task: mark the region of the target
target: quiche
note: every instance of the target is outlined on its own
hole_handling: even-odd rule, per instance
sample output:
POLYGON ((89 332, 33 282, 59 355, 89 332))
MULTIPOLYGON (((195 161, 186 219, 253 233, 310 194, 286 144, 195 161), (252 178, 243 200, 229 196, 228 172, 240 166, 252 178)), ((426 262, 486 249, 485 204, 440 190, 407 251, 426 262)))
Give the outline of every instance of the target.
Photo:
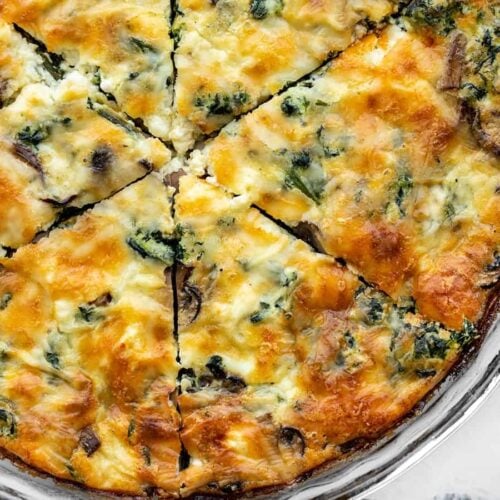
POLYGON ((91 490, 132 497, 173 498, 219 496, 239 497, 286 487, 326 467, 351 459, 398 427, 481 340, 498 308, 500 260, 499 6, 489 0, 216 0, 80 0, 0 0, 0 449, 32 469, 91 490))
POLYGON ((158 139, 147 137, 131 123, 100 102, 92 85, 80 73, 72 72, 62 80, 48 84, 40 82, 25 85, 12 103, 0 109, 0 191, 2 195, 0 199, 0 246, 11 248, 16 248, 31 241, 37 233, 50 227, 65 210, 81 207, 97 202, 152 170, 162 168, 170 158, 170 152, 158 139))
POLYGON ((56 54, 65 68, 77 68, 101 87, 102 91, 111 95, 122 111, 144 123, 152 133, 168 140, 172 117, 172 97, 173 69, 171 53, 173 42, 169 35, 170 4, 169 0, 77 0, 23 0, 19 1, 1 0, 0 5, 0 17, 19 26, 44 45, 51 53, 56 54))
MULTIPOLYGON (((229 125, 207 146, 194 154, 189 164, 192 171, 207 172, 217 182, 237 194, 247 194, 256 205, 313 243, 317 248, 354 266, 360 274, 397 300, 400 295, 413 295, 420 310, 431 318, 457 329, 465 317, 474 322, 480 317, 486 293, 482 274, 496 262, 499 245, 500 204, 499 195, 500 176, 494 119, 490 120, 491 133, 476 118, 486 112, 498 115, 496 82, 488 82, 491 96, 475 104, 461 101, 459 94, 471 90, 473 83, 451 85, 458 43, 464 52, 468 36, 458 31, 446 36, 400 18, 399 23, 367 37, 316 74, 268 102, 252 113, 229 125), (464 114, 476 115, 470 127, 464 114)), ((473 12, 456 21, 465 24, 473 12)))
POLYGON ((178 490, 177 465, 181 446, 178 433, 180 424, 173 397, 178 369, 173 319, 173 294, 170 276, 174 255, 170 241, 174 230, 169 191, 154 174, 140 181, 34 244, 24 246, 11 258, 1 260, 0 277, 1 369, 0 392, 0 442, 3 447, 40 470, 96 488, 125 492, 142 492, 156 486, 171 494, 178 490))

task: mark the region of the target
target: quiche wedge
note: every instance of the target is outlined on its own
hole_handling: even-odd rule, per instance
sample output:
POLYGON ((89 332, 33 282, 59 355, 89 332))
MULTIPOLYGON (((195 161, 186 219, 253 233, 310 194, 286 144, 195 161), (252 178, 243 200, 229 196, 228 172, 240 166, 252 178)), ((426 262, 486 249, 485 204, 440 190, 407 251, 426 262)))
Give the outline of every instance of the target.
POLYGON ((150 175, 78 218, 74 224, 54 231, 48 237, 18 250, 14 257, 0 261, 0 372, 0 445, 32 466, 61 478, 72 480, 88 487, 139 495, 157 488, 166 495, 178 492, 179 419, 173 400, 178 369, 173 319, 173 296, 170 275, 174 253, 171 243, 174 228, 168 190, 156 175, 150 175))
MULTIPOLYGON (((245 194, 259 207, 328 254, 345 260, 395 299, 405 295, 414 296, 420 312, 452 328, 458 328, 465 317, 474 322, 481 314, 490 283, 485 276, 496 262, 499 246, 500 201, 498 188, 500 181, 499 160, 492 147, 483 147, 477 136, 489 141, 484 130, 472 131, 463 112, 482 113, 489 99, 494 104, 497 95, 492 88, 489 97, 479 102, 460 101, 460 89, 443 88, 445 80, 453 70, 450 52, 456 50, 456 37, 400 19, 399 24, 367 37, 346 51, 325 69, 228 126, 203 149, 194 152, 189 165, 192 172, 206 172, 218 183, 236 194, 245 194)), ((457 26, 469 20, 468 16, 457 19, 457 26)))
POLYGON ((130 123, 98 100, 100 94, 79 72, 73 72, 53 84, 37 83, 25 85, 12 103, 0 109, 0 212, 0 246, 16 248, 31 241, 37 233, 50 227, 65 209, 85 206, 101 200, 152 170, 161 168, 170 158, 170 152, 158 139, 147 137, 130 123))
POLYGON ((175 201, 175 217, 179 243, 177 284, 179 356, 181 361, 179 405, 182 419, 181 439, 186 450, 180 471, 181 493, 240 494, 246 490, 289 482, 301 474, 326 461, 345 457, 356 442, 373 439, 391 427, 417 403, 447 372, 465 345, 476 336, 474 325, 466 321, 458 330, 450 330, 421 317, 410 297, 401 297, 397 302, 327 256, 317 253, 305 243, 296 239, 249 205, 247 196, 232 197, 220 188, 189 175, 180 179, 180 190, 175 201))

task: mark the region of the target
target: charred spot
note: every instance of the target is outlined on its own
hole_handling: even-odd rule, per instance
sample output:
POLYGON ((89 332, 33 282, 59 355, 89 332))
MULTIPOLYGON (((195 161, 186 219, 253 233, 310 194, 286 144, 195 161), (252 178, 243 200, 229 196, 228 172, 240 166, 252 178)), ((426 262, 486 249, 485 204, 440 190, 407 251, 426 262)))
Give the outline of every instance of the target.
POLYGON ((306 445, 305 440, 302 434, 298 429, 291 427, 283 427, 280 429, 279 438, 280 442, 288 447, 292 448, 301 455, 304 455, 306 445))
POLYGON ((345 454, 364 448, 367 444, 367 443, 366 439, 362 438, 355 438, 339 445, 339 446, 341 453, 345 454))
POLYGON ((79 444, 83 449, 88 456, 90 456, 94 453, 100 448, 101 444, 99 439, 91 427, 88 426, 81 430, 79 440, 79 444))
POLYGON ((106 173, 111 167, 113 163, 114 159, 114 154, 111 148, 107 146, 100 146, 93 152, 91 158, 90 162, 92 171, 97 174, 106 173))

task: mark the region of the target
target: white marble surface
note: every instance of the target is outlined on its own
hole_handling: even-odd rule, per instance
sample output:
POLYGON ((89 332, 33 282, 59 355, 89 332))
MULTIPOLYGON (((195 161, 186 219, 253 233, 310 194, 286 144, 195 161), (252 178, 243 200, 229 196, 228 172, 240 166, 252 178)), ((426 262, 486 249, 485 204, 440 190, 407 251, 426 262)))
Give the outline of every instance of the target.
POLYGON ((372 500, 500 500, 500 386, 493 393, 480 409, 446 441, 415 466, 386 486, 366 498, 372 500))

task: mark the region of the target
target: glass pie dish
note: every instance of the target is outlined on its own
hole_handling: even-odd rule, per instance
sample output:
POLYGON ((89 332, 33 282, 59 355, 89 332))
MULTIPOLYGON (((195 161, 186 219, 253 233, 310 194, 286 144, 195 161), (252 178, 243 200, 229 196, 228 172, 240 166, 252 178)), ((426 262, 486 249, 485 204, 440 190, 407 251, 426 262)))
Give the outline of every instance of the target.
MULTIPOLYGON (((500 317, 498 313, 499 295, 495 294, 484 316, 481 327, 483 334, 448 375, 399 425, 374 443, 364 443, 344 461, 325 465, 290 486, 249 494, 250 498, 263 498, 277 500, 330 499, 356 498, 380 488, 411 467, 459 428, 478 408, 494 389, 500 379, 500 317)), ((51 498, 77 499, 124 498, 120 496, 81 489, 76 485, 54 479, 34 471, 14 458, 4 454, 0 462, 0 498, 7 500, 13 499, 40 500, 51 498)))

